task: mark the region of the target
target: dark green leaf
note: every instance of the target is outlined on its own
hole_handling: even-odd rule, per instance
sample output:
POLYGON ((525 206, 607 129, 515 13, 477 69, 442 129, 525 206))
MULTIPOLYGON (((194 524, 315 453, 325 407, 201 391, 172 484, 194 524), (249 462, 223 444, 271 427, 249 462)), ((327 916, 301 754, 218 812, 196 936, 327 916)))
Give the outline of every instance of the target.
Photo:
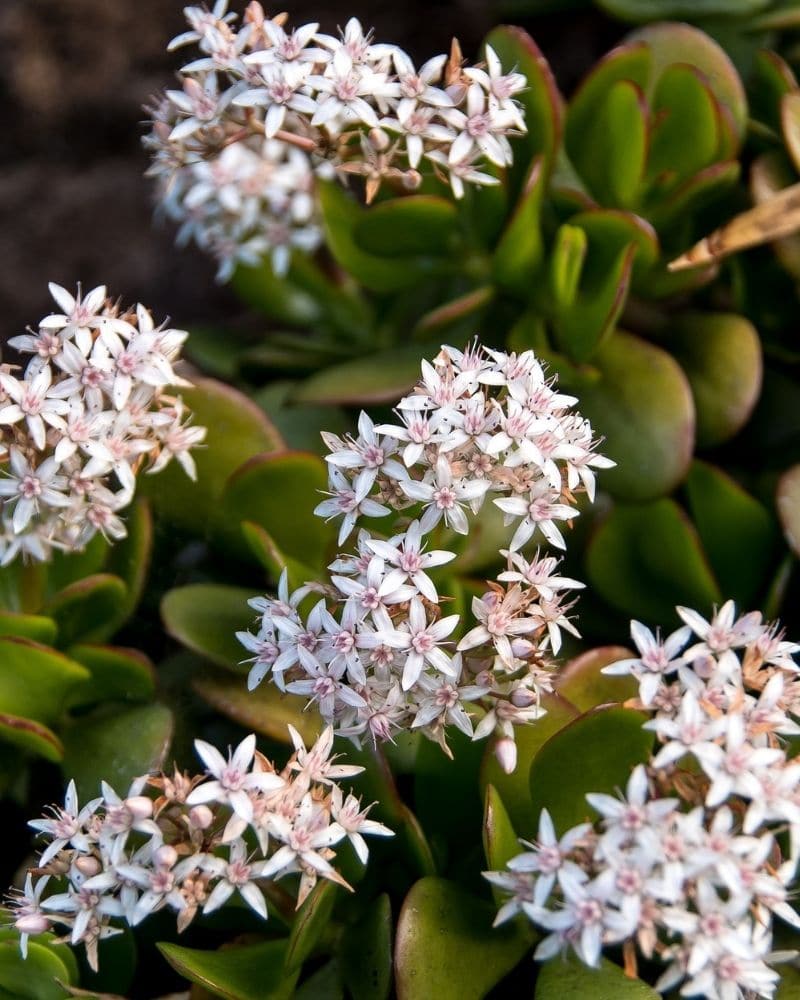
POLYGON ((297 988, 294 994, 294 1000, 345 1000, 344 988, 341 979, 341 972, 338 960, 333 959, 317 970, 297 988))
POLYGON ((192 584, 169 591, 161 601, 161 615, 168 633, 188 648, 201 654, 212 662, 228 669, 236 669, 247 656, 247 652, 234 636, 236 631, 250 629, 256 616, 247 603, 254 595, 251 590, 216 584, 192 584))
POLYGON ((437 877, 427 877, 415 883, 405 900, 399 917, 395 946, 395 984, 398 1000, 481 1000, 519 961, 529 946, 529 938, 516 927, 509 926, 491 930, 495 912, 491 905, 465 892, 453 883, 437 877))
POLYGON ((420 360, 429 354, 429 344, 418 344, 382 351, 328 368, 313 375, 298 386, 292 394, 292 401, 298 403, 358 405, 395 402, 415 384, 420 375, 420 360))
POLYGON ((751 106, 751 115, 756 121, 765 125, 774 132, 776 136, 781 135, 781 101, 783 96, 798 87, 798 83, 791 69, 781 56, 774 52, 762 49, 754 55, 753 66, 748 86, 748 94, 751 106))
POLYGON ((70 995, 57 981, 70 985, 76 981, 71 969, 54 950, 36 941, 29 941, 27 959, 23 959, 20 953, 18 940, 15 934, 13 938, 0 941, 0 990, 4 990, 16 1000, 60 1000, 70 995))
POLYGON ((541 263, 543 255, 543 244, 540 219, 541 206, 546 183, 545 163, 541 156, 532 162, 519 200, 496 248, 493 259, 494 274, 499 284, 525 299, 530 297, 534 276, 541 263))
POLYGON ((78 642, 102 642, 113 635, 127 616, 128 592, 124 582, 117 576, 103 573, 90 576, 69 585, 54 595, 44 608, 44 612, 56 621, 60 643, 65 647, 78 642))
POLYGON ((632 653, 624 646, 608 646, 589 650, 566 663, 556 674, 555 688, 560 695, 583 712, 605 704, 624 701, 637 695, 639 687, 634 677, 627 676, 607 676, 602 673, 602 668, 619 660, 630 657, 632 653))
MULTIPOLYGON (((455 728, 447 737, 454 758, 449 758, 437 743, 426 739, 420 744, 415 763, 414 790, 414 809, 428 836, 440 831, 449 840, 453 829, 476 829, 483 813, 478 784, 478 773, 484 749, 480 742, 474 742, 455 728)), ((463 845, 457 845, 456 855, 463 849, 463 845)))
POLYGON ((111 546, 105 566, 107 571, 120 577, 127 586, 127 599, 124 611, 126 617, 131 615, 140 601, 146 581, 150 563, 153 538, 153 522, 149 503, 143 499, 138 499, 125 513, 126 526, 128 533, 125 538, 111 546))
MULTIPOLYGON (((483 285, 430 311, 421 317, 414 330, 414 337, 436 335, 446 330, 453 336, 457 336, 457 331, 463 330, 465 324, 478 324, 478 318, 486 306, 494 299, 496 292, 492 285, 483 285)), ((436 348, 432 348, 431 353, 435 353, 436 348)))
POLYGON ((735 15, 743 19, 767 8, 772 0, 596 0, 598 6, 614 17, 635 22, 646 22, 673 19, 686 19, 690 20, 718 16, 727 17, 735 15))
POLYGON ((565 959, 557 957, 542 965, 537 978, 535 1000, 622 1000, 659 1000, 660 994, 640 979, 628 977, 620 967, 603 958, 599 968, 591 968, 571 954, 565 959))
POLYGON ((594 533, 586 553, 587 571, 591 584, 607 602, 627 615, 655 625, 666 626, 675 619, 674 607, 678 604, 696 608, 702 613, 709 611, 714 603, 721 599, 720 591, 708 565, 695 530, 677 504, 668 498, 644 505, 616 506, 594 533))
POLYGON ((69 655, 89 671, 92 677, 74 701, 82 705, 93 704, 108 700, 144 701, 152 697, 155 689, 155 676, 152 664, 146 656, 137 650, 111 646, 82 644, 69 647, 69 655))
POLYGON ((287 976, 284 972, 284 960, 287 944, 285 940, 275 940, 246 946, 233 946, 213 951, 190 949, 170 943, 159 943, 158 948, 173 968, 182 976, 226 1000, 283 1000, 292 996, 297 973, 287 976))
POLYGON ((503 802, 494 786, 490 784, 486 788, 483 828, 483 846, 488 867, 492 870, 503 870, 510 859, 520 853, 519 842, 503 802))
POLYGON ((255 393, 252 398, 264 409, 290 449, 310 451, 325 454, 327 450, 322 441, 320 432, 324 430, 339 434, 349 429, 350 422, 343 408, 326 405, 294 405, 290 400, 299 383, 289 380, 273 381, 255 393))
POLYGON ((533 760, 529 775, 531 797, 534 814, 537 818, 544 807, 548 809, 558 834, 596 815, 585 799, 586 793, 595 792, 613 794, 619 789, 624 790, 632 769, 649 758, 653 744, 652 733, 642 728, 644 718, 641 713, 627 709, 613 707, 596 709, 579 717, 551 737, 541 748, 533 760))
POLYGON ((458 214, 454 203, 443 198, 427 195, 414 195, 383 202, 364 212, 354 231, 354 240, 362 250, 380 257, 398 257, 418 255, 444 255, 455 250, 454 243, 458 233, 458 214))
POLYGON ((378 897, 370 906, 360 921, 344 933, 339 952, 341 967, 345 983, 354 1000, 388 1000, 392 983, 392 917, 389 897, 385 894, 378 897))
POLYGON ((719 109, 709 86, 698 69, 691 65, 676 64, 666 68, 656 85, 653 100, 654 121, 648 163, 648 175, 653 180, 661 180, 661 185, 672 185, 713 163, 720 141, 719 109))
POLYGON ((337 884, 322 878, 306 899, 296 914, 288 941, 285 962, 287 971, 299 969, 317 946, 329 923, 338 888, 337 884))
POLYGON ((0 711, 32 719, 50 726, 61 719, 75 692, 90 678, 89 671, 60 652, 26 639, 8 637, 0 639, 0 711))
POLYGON ((767 509, 720 469, 697 460, 692 465, 686 483, 689 507, 705 552, 724 595, 747 607, 754 602, 774 563, 779 538, 776 524, 767 509))
POLYGON ((133 778, 159 768, 163 765, 170 746, 173 728, 173 719, 170 710, 163 705, 154 704, 112 713, 104 711, 76 720, 63 737, 65 749, 63 771, 75 779, 81 800, 97 795, 101 780, 105 780, 124 796, 133 778))

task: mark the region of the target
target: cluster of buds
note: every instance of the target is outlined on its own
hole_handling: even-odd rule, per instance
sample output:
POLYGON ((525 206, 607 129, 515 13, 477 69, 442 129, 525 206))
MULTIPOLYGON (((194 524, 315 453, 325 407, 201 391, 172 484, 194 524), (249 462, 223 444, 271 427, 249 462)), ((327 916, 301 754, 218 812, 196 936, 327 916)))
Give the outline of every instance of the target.
POLYGON ((248 3, 240 30, 234 29, 226 0, 217 0, 212 11, 191 6, 184 10, 191 29, 172 40, 170 49, 194 43, 200 54, 181 68, 182 90, 170 90, 150 108, 153 128, 145 140, 154 158, 149 174, 157 178, 165 213, 181 223, 181 239, 194 241, 218 257, 222 281, 230 276, 238 260, 251 264, 268 254, 277 273, 287 269, 292 246, 312 251, 322 239, 313 192, 316 177, 353 174, 365 177, 368 202, 386 181, 408 191, 417 188, 426 166, 450 185, 456 197, 462 197, 465 183, 488 185, 499 182, 486 163, 502 169, 513 161, 508 136, 525 132, 522 110, 514 96, 526 87, 525 77, 515 72, 504 74, 496 53, 487 47, 485 66, 465 67, 456 41, 449 56, 442 54, 417 67, 397 44, 376 44, 355 18, 348 21, 339 38, 321 33, 316 22, 287 31, 285 13, 268 19, 257 0, 248 3))
POLYGON ((257 598, 250 603, 261 615, 257 632, 237 634, 253 656, 248 685, 252 689, 268 674, 280 689, 308 697, 335 731, 352 739, 389 740, 395 730, 417 729, 446 748, 446 730, 451 724, 476 740, 496 733, 498 758, 508 771, 516 765, 515 726, 541 717, 540 695, 551 688, 553 676, 548 655, 559 651, 562 628, 578 634, 567 617, 569 592, 583 584, 557 575, 558 560, 538 553, 529 560, 520 550, 537 532, 557 548, 566 546, 558 524, 577 516, 573 495, 579 488, 594 496, 594 468, 614 464, 595 452, 591 425, 569 408, 577 401, 556 391, 531 350, 518 355, 481 348, 476 342, 464 351, 445 346, 433 363, 422 362, 422 382, 397 405, 398 424, 376 426, 362 413, 356 438, 327 434, 330 496, 315 508, 318 516, 341 519, 340 546, 362 518, 393 516, 391 537, 377 537, 361 527, 354 553, 340 555, 330 566, 330 584, 307 584, 290 594, 285 575, 277 599, 257 598), (508 550, 501 550, 508 567, 472 605, 474 620, 463 629, 459 614, 442 615, 443 600, 428 571, 452 561, 456 553, 445 548, 426 549, 432 531, 440 542, 469 530, 469 515, 476 515, 489 495, 503 512, 506 525, 517 524, 508 550), (314 594, 322 595, 306 615, 301 605, 314 594), (468 705, 483 715, 474 728, 468 705))
POLYGON ((179 396, 168 394, 169 387, 191 385, 173 372, 187 332, 155 326, 150 313, 142 305, 125 312, 107 297, 105 286, 98 286, 81 298, 52 283, 49 289, 62 312, 43 317, 36 331, 9 339, 9 346, 30 357, 20 378, 18 365, 0 365, 0 456, 6 462, 0 484, 0 563, 8 564, 18 554, 41 561, 48 559, 54 548, 69 551, 80 550, 99 532, 110 541, 125 537, 126 529, 117 513, 132 502, 137 472, 146 461, 150 472, 160 472, 174 457, 193 479, 196 472, 190 450, 204 439, 205 428, 190 425, 191 416, 179 396))
POLYGON ((521 912, 547 932, 535 955, 543 960, 571 947, 586 964, 598 965, 603 945, 622 945, 628 968, 635 972, 637 948, 646 959, 658 958, 668 965, 656 987, 667 992, 682 983, 681 994, 729 1000, 773 996, 780 978, 773 965, 796 954, 772 951, 773 915, 800 930, 800 917, 789 902, 800 855, 800 763, 788 756, 780 738, 800 734, 793 717, 800 707, 798 669, 792 658, 800 646, 786 641, 755 612, 738 617, 730 601, 709 622, 691 609, 677 609, 686 625, 664 640, 635 621, 631 631, 639 655, 604 668, 607 673, 633 675, 640 683, 640 695, 633 704, 654 714, 644 725, 656 735, 656 746, 650 761, 634 768, 624 795, 588 794, 587 801, 600 818, 557 834, 549 815, 542 811, 536 843, 521 842, 528 850, 508 862, 509 871, 485 873, 491 882, 512 894, 498 914, 499 923, 521 912))
POLYGON ((290 727, 295 752, 280 773, 256 748, 255 735, 247 736, 226 759, 210 744, 195 740, 196 749, 207 770, 206 775, 164 774, 136 778, 124 799, 104 782, 101 795, 79 808, 74 782, 69 785, 64 806, 53 806, 52 815, 29 824, 50 841, 25 883, 9 900, 24 956, 29 935, 42 934, 56 925, 66 928, 70 944, 84 944, 90 966, 96 970, 98 941, 121 932, 120 923, 135 926, 150 914, 165 908, 176 911, 178 931, 183 931, 198 915, 219 909, 236 892, 261 918, 268 918, 266 896, 275 880, 299 873, 298 907, 321 877, 350 888, 331 863, 337 854, 332 848, 347 838, 364 864, 369 854, 363 835, 392 836, 392 831, 367 817, 368 812, 352 794, 343 795, 337 780, 358 774, 363 768, 336 763, 331 754, 333 732, 328 728, 308 750, 297 732, 290 727))

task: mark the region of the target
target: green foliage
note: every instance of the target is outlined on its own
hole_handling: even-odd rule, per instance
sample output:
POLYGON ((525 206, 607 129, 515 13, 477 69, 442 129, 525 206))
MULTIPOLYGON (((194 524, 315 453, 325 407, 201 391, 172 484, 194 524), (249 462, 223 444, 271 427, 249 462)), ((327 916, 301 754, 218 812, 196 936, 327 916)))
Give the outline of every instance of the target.
POLYGON ((661 995, 640 979, 627 977, 619 966, 603 958, 599 968, 592 969, 573 957, 563 959, 558 957, 544 964, 537 979, 535 1000, 583 1000, 589 996, 594 1000, 656 1000, 661 995))

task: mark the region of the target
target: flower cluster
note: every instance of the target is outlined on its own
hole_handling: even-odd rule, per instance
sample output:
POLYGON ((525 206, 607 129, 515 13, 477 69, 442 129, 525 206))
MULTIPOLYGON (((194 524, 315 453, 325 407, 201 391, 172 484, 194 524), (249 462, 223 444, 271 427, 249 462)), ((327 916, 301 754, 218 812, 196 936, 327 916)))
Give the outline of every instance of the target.
POLYGON ((150 313, 141 305, 125 313, 107 297, 104 285, 76 297, 52 283, 49 289, 62 312, 43 317, 35 331, 9 339, 9 346, 31 357, 20 376, 16 365, 0 365, 0 448, 6 464, 0 484, 0 563, 6 564, 18 555, 46 561, 54 548, 79 551, 99 532, 109 539, 120 539, 127 533, 118 513, 132 501, 137 471, 147 460, 150 472, 160 472, 174 456, 193 479, 196 472, 190 450, 204 439, 205 429, 194 425, 181 397, 167 394, 168 387, 191 385, 173 371, 187 332, 155 326, 150 313))
POLYGON ((456 42, 449 57, 442 53, 418 67, 397 44, 376 44, 356 19, 349 20, 338 38, 320 32, 317 22, 286 31, 286 14, 268 18, 257 0, 250 1, 238 32, 224 0, 217 0, 212 11, 190 6, 184 10, 191 29, 171 41, 170 49, 195 44, 200 53, 181 68, 182 90, 170 90, 150 108, 153 127, 145 142, 154 157, 150 175, 157 177, 165 213, 182 224, 181 239, 193 239, 219 259, 221 280, 229 277, 237 261, 251 264, 269 252, 276 273, 287 270, 291 246, 313 250, 322 238, 313 195, 315 177, 338 173, 364 176, 368 202, 386 180, 406 189, 417 188, 426 165, 450 185, 456 197, 462 197, 465 183, 490 185, 498 182, 485 163, 501 168, 513 162, 508 136, 525 132, 522 109, 514 97, 526 87, 525 77, 515 72, 504 74, 496 53, 487 47, 485 66, 464 67, 456 42))
POLYGON ((648 959, 656 957, 668 965, 656 987, 666 992, 682 983, 681 995, 734 1000, 744 997, 772 997, 780 977, 772 965, 794 956, 772 950, 772 918, 777 916, 798 930, 800 917, 788 902, 800 855, 800 763, 790 758, 781 743, 782 736, 797 735, 798 669, 792 658, 800 646, 786 641, 755 612, 738 617, 730 601, 709 622, 691 609, 677 609, 686 625, 663 640, 635 621, 631 630, 639 655, 604 668, 609 674, 631 674, 640 681, 638 705, 654 713, 644 725, 656 735, 656 749, 650 761, 634 768, 624 795, 588 794, 588 803, 599 816, 599 824, 583 823, 558 837, 547 811, 541 813, 537 840, 508 864, 510 871, 486 873, 489 880, 512 894, 497 916, 500 923, 521 911, 547 932, 535 955, 542 960, 571 947, 586 964, 597 965, 603 945, 622 945, 629 964, 635 968, 635 946, 648 959))
POLYGON ((70 944, 84 944, 90 965, 96 970, 98 941, 122 931, 115 921, 135 926, 150 914, 166 907, 176 912, 179 932, 187 928, 198 914, 217 910, 236 892, 260 916, 266 919, 270 883, 299 872, 298 907, 321 877, 350 888, 331 863, 335 856, 334 846, 347 839, 363 863, 369 854, 363 835, 392 836, 391 830, 367 817, 368 810, 351 794, 343 795, 337 780, 358 774, 363 768, 336 763, 331 753, 333 734, 328 728, 308 750, 297 732, 290 727, 295 752, 280 773, 256 748, 255 735, 247 736, 226 759, 212 745, 196 739, 195 747, 207 770, 206 776, 178 772, 136 778, 124 799, 104 782, 101 795, 79 808, 74 782, 69 785, 64 806, 53 807, 51 815, 29 824, 49 840, 36 868, 29 872, 23 889, 9 899, 25 956, 28 936, 43 933, 56 924, 67 928, 70 944))
POLYGON ((515 763, 514 726, 541 716, 540 694, 552 684, 547 654, 559 652, 562 628, 577 634, 568 617, 570 591, 583 584, 557 574, 558 560, 549 556, 526 557, 521 550, 535 534, 563 549, 565 543, 558 525, 578 515, 573 494, 579 487, 594 496, 594 468, 613 464, 595 452, 590 424, 569 408, 576 400, 557 392, 532 352, 509 354, 472 345, 464 351, 445 346, 433 364, 422 362, 423 377, 416 390, 397 405, 398 423, 378 426, 362 413, 356 438, 324 434, 329 450, 330 497, 316 507, 318 516, 341 519, 340 546, 363 518, 394 516, 391 537, 377 537, 362 527, 357 533, 356 552, 340 555, 330 566, 330 584, 308 584, 290 593, 285 574, 277 599, 257 598, 250 603, 261 615, 258 632, 238 634, 252 655, 251 689, 268 674, 281 690, 306 696, 338 733, 354 739, 388 740, 397 729, 417 729, 446 748, 446 730, 451 724, 475 739, 497 734, 499 760, 511 771, 515 763), (442 614, 443 600, 429 572, 452 561, 456 553, 445 548, 427 548, 430 534, 441 540, 469 531, 468 514, 476 515, 489 495, 515 530, 505 555, 508 569, 471 605, 475 621, 464 631, 459 614, 442 614), (483 715, 476 728, 466 707, 471 705, 483 715), (318 595, 307 614, 300 608, 318 595))

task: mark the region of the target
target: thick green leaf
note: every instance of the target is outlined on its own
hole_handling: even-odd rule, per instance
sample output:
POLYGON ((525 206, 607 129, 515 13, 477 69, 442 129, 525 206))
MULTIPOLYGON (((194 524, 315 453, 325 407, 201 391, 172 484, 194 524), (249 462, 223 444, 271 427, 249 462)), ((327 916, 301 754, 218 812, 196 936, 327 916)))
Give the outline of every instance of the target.
POLYGON ((781 112, 781 102, 784 95, 798 88, 798 82, 792 70, 779 54, 765 49, 756 52, 750 77, 748 83, 748 95, 751 107, 751 115, 754 120, 768 127, 777 137, 782 132, 781 112))
POLYGON ((26 639, 7 637, 0 639, 0 711, 14 715, 26 717, 50 725, 60 720, 73 695, 90 677, 89 671, 60 652, 26 639))
POLYGON ((742 82, 731 60, 722 47, 707 34, 696 27, 683 23, 664 23, 646 26, 631 33, 626 40, 626 44, 638 44, 644 42, 651 52, 653 72, 651 86, 656 84, 667 67, 676 63, 690 64, 700 70, 708 82, 717 100, 731 115, 736 134, 741 141, 746 129, 748 113, 747 102, 742 82))
POLYGON ((754 603, 773 566, 777 554, 778 532, 774 519, 763 505, 743 490, 739 484, 720 469, 696 459, 685 482, 690 511, 705 552, 724 595, 732 598, 745 607, 754 603))
POLYGON ((542 697, 542 705, 548 713, 534 723, 516 727, 515 735, 518 757, 516 769, 508 775, 501 769, 490 744, 486 746, 480 777, 482 794, 486 796, 489 785, 494 787, 502 800, 515 830, 523 837, 535 837, 538 821, 533 811, 528 777, 531 765, 542 746, 558 731, 579 716, 578 710, 561 696, 545 693, 542 697))
POLYGON ((555 304, 559 311, 565 311, 572 306, 576 299, 581 275, 588 249, 588 238, 584 229, 564 223, 557 231, 554 245, 550 257, 550 266, 549 270, 550 288, 555 304))
POLYGON ((428 195, 412 195, 383 202, 365 211, 354 230, 354 240, 362 250, 380 257, 398 257, 418 255, 444 255, 455 250, 454 242, 458 233, 458 212, 453 202, 440 197, 428 195))
POLYGON ((800 556, 800 465, 794 465, 784 473, 779 482, 776 495, 776 504, 785 539, 792 550, 796 555, 800 556))
MULTIPOLYGON (((592 358, 592 364, 602 373, 599 380, 581 385, 580 391, 580 410, 590 420, 596 433, 605 439, 601 448, 602 453, 618 463, 616 468, 601 471, 602 487, 616 496, 631 500, 647 500, 670 492, 684 477, 691 459, 694 440, 694 407, 689 384, 681 368, 669 354, 650 343, 619 330, 602 342, 592 358)), ((557 365, 564 389, 571 389, 569 369, 557 365)))
POLYGON ((800 1000, 800 970, 794 966, 783 964, 778 967, 781 977, 775 997, 775 1000, 800 1000))
POLYGON ((537 978, 535 1000, 622 1000, 659 1000, 660 994, 640 979, 628 978, 622 968, 602 958, 600 968, 590 968, 571 953, 568 958, 557 957, 542 965, 537 978))
POLYGON ((701 613, 707 612, 722 596, 711 572, 694 528, 676 503, 670 499, 663 499, 649 504, 615 507, 597 529, 590 541, 586 554, 587 573, 592 586, 607 602, 627 615, 655 625, 666 626, 675 619, 674 606, 681 605, 697 608, 701 613))
POLYGON ((614 17, 634 22, 646 22, 673 19, 687 19, 691 20, 717 16, 727 17, 733 14, 742 18, 760 12, 769 6, 771 0, 595 0, 598 6, 614 17))
POLYGON ((322 315, 322 302, 312 294, 296 285, 289 278, 282 278, 275 275, 270 261, 265 261, 257 266, 253 267, 240 264, 236 269, 230 283, 234 291, 246 304, 280 323, 295 324, 299 326, 309 326, 319 322, 322 315))
MULTIPOLYGON (((451 841, 452 829, 477 829, 482 813, 482 806, 478 784, 478 773, 484 750, 480 742, 474 742, 459 731, 455 731, 447 737, 454 758, 448 758, 437 743, 426 739, 420 744, 415 763, 414 788, 414 809, 427 834, 431 836, 437 832, 445 834, 446 840, 451 841)), ((463 844, 456 844, 456 854, 463 853, 463 844)))
POLYGON ((394 403, 414 385, 420 376, 420 361, 429 355, 430 346, 422 343, 382 351, 336 365, 312 375, 295 389, 291 397, 294 403, 361 405, 380 403, 394 403))
MULTIPOLYGON (((651 200, 647 208, 647 218, 660 232, 672 227, 680 231, 685 225, 686 220, 702 208, 719 200, 720 196, 735 185, 741 172, 740 164, 736 161, 727 161, 713 164, 700 171, 656 203, 651 200)), ((715 271, 708 267, 695 272, 667 272, 653 288, 652 294, 663 296, 672 295, 679 291, 689 290, 707 283, 714 275, 715 271)))
MULTIPOLYGON (((482 285, 448 302, 431 310, 421 317, 414 330, 414 337, 440 335, 447 330, 450 337, 458 337, 460 332, 465 332, 466 338, 472 334, 472 328, 467 332, 463 331, 465 326, 479 325, 479 318, 482 312, 494 299, 496 291, 493 285, 482 285)), ((431 353, 435 353, 438 347, 432 348, 431 353)))
POLYGON ((339 887, 331 881, 322 878, 306 899, 296 914, 288 940, 285 961, 286 970, 299 969, 317 946, 330 920, 335 900, 339 887))
POLYGON ((103 572, 107 567, 107 562, 112 546, 98 532, 80 552, 65 552, 56 550, 50 563, 46 565, 45 596, 48 600, 62 589, 91 575, 103 572))
POLYGON ((145 701, 152 697, 155 690, 155 675, 153 666, 147 656, 135 649, 101 645, 78 644, 69 648, 69 655, 88 670, 92 676, 89 681, 73 700, 75 704, 87 705, 109 700, 145 701))
POLYGON ((65 750, 63 771, 75 779, 81 800, 97 795, 101 780, 105 780, 121 794, 125 794, 132 780, 138 776, 159 768, 163 765, 170 746, 173 728, 173 715, 164 705, 153 704, 115 712, 101 711, 76 721, 63 735, 65 750))
POLYGON ((491 31, 484 42, 496 52, 506 73, 514 70, 526 75, 527 87, 516 98, 524 108, 527 131, 526 135, 513 140, 514 152, 514 166, 511 171, 515 190, 521 190, 528 166, 539 154, 545 157, 545 172, 549 174, 561 140, 563 102, 549 64, 531 37, 520 27, 502 25, 491 31))
POLYGON ((321 454, 327 452, 320 436, 323 429, 340 435, 350 428, 350 422, 343 408, 325 405, 293 405, 290 399, 298 384, 290 379, 271 382, 253 394, 252 398, 264 409, 290 449, 317 452, 321 454))
POLYGON ((0 717, 0 741, 13 746, 25 752, 37 755, 54 762, 62 761, 64 751, 63 745, 57 736, 47 727, 32 719, 1 712, 0 717))
POLYGON ((250 629, 256 616, 247 603, 254 595, 250 589, 214 584, 192 584, 169 591, 161 601, 161 615, 168 633, 188 648, 199 653, 215 664, 242 673, 239 665, 248 653, 235 637, 235 631, 250 629))
POLYGON ((621 46, 614 49, 595 65, 582 82, 570 103, 566 121, 565 134, 566 151, 581 174, 589 156, 589 146, 588 137, 593 134, 610 92, 618 83, 623 82, 628 89, 625 95, 629 99, 631 83, 640 89, 645 87, 650 79, 652 70, 652 57, 649 47, 641 43, 621 46))
POLYGON ((241 531, 249 548, 252 553, 270 574, 273 580, 278 580, 284 569, 288 572, 289 588, 293 590, 300 586, 305 582, 314 579, 318 572, 282 552, 267 531, 259 525, 244 520, 241 524, 241 531))
MULTIPOLYGON (((377 292, 389 293, 412 287, 422 281, 447 269, 441 261, 428 256, 400 257, 389 258, 368 253, 356 242, 356 233, 369 213, 336 181, 326 181, 319 184, 318 188, 327 245, 337 262, 365 287, 377 292)), ((386 239, 391 240, 391 234, 387 233, 386 239)))
POLYGON ((126 617, 131 615, 137 606, 144 590, 150 563, 153 540, 153 522, 150 504, 144 499, 138 499, 125 513, 126 526, 128 533, 125 538, 111 546, 105 566, 107 571, 120 577, 127 586, 127 598, 125 608, 126 617))
POLYGON ((534 276, 542 260, 544 250, 540 220, 541 206, 546 183, 545 162, 541 156, 532 162, 519 200, 494 253, 493 266, 495 277, 499 284, 525 299, 530 298, 534 276))
POLYGON ((708 447, 722 443, 737 433, 747 421, 758 399, 761 388, 763 368, 761 346, 758 332, 745 317, 728 313, 683 313, 676 321, 670 333, 669 345, 687 375, 695 402, 697 421, 696 430, 698 446, 708 447))
POLYGON ((589 818, 597 815, 585 799, 586 793, 595 792, 613 794, 619 789, 624 789, 633 767, 648 760, 653 744, 652 733, 642 728, 644 719, 641 713, 628 709, 612 707, 596 709, 581 716, 556 733, 541 747, 530 768, 529 779, 534 815, 538 817, 543 808, 547 808, 559 834, 589 818))
POLYGON ((519 961, 529 946, 529 937, 514 925, 493 930, 491 926, 496 912, 491 905, 465 892, 452 882, 436 877, 426 877, 415 883, 405 900, 399 917, 395 945, 395 984, 398 1000, 481 1000, 519 961))
POLYGON ((372 903, 358 923, 347 930, 342 937, 339 952, 342 974, 348 990, 354 1000, 389 1000, 392 983, 392 917, 389 897, 383 894, 372 903))
POLYGON ((317 712, 304 712, 306 700, 300 696, 283 694, 267 678, 253 691, 248 691, 243 677, 220 673, 204 673, 192 678, 191 685, 196 692, 219 712, 234 720, 244 727, 285 743, 291 742, 287 725, 292 724, 301 734, 307 742, 315 740, 323 727, 317 712))
POLYGON ((292 996, 297 973, 286 975, 284 971, 284 961, 287 945, 286 940, 273 940, 251 945, 222 948, 215 951, 208 951, 186 948, 170 943, 159 943, 158 948, 173 968, 182 976, 226 1000, 282 1000, 292 996))
POLYGON ((204 536, 218 511, 217 504, 229 476, 242 464, 257 454, 282 448, 283 441, 261 408, 231 386, 208 379, 196 379, 194 388, 182 391, 183 398, 195 415, 194 422, 208 428, 205 444, 194 452, 197 468, 197 479, 194 483, 175 461, 155 477, 140 477, 140 486, 150 497, 157 513, 188 531, 204 536))
POLYGON ((305 452, 284 451, 256 457, 240 468, 227 483, 220 504, 221 521, 237 526, 244 521, 256 523, 265 528, 282 552, 309 566, 320 569, 325 565, 329 548, 334 544, 338 525, 328 524, 313 513, 328 485, 327 465, 321 457, 305 452))
POLYGON ((641 88, 629 80, 621 80, 611 85, 598 107, 594 118, 579 142, 574 139, 570 151, 574 165, 592 193, 601 204, 626 209, 633 208, 638 202, 647 164, 648 148, 647 116, 648 110, 641 88))
POLYGON ((114 634, 127 617, 129 603, 127 586, 119 577, 105 573, 98 573, 69 585, 53 596, 42 610, 56 621, 60 643, 65 647, 77 642, 103 642, 114 634))
POLYGON ((648 163, 648 174, 651 179, 661 181, 661 185, 672 185, 704 168, 714 161, 720 141, 720 126, 718 105, 708 84, 696 66, 676 64, 666 68, 655 88, 652 108, 654 119, 648 163))
POLYGON ((520 853, 519 841, 500 795, 493 785, 489 784, 486 789, 483 828, 483 846, 488 867, 492 870, 503 870, 510 859, 520 853))
POLYGON ((294 994, 294 1000, 346 1000, 344 989, 341 976, 340 964, 337 959, 333 959, 317 970, 298 987, 294 994))
POLYGON ((60 1000, 70 995, 56 980, 69 985, 76 981, 72 971, 59 955, 46 946, 35 941, 29 941, 27 960, 23 959, 20 953, 18 940, 14 939, 0 940, 0 989, 5 991, 16 1000, 60 1000))
POLYGON ((0 610, 0 636, 27 638, 46 645, 52 645, 55 641, 57 633, 57 626, 54 620, 48 617, 0 610))
POLYGON ((620 703, 637 695, 639 686, 635 678, 628 676, 607 676, 602 673, 603 667, 633 655, 625 646, 607 646, 589 650, 569 661, 556 673, 555 690, 583 713, 600 705, 616 702, 620 703))

